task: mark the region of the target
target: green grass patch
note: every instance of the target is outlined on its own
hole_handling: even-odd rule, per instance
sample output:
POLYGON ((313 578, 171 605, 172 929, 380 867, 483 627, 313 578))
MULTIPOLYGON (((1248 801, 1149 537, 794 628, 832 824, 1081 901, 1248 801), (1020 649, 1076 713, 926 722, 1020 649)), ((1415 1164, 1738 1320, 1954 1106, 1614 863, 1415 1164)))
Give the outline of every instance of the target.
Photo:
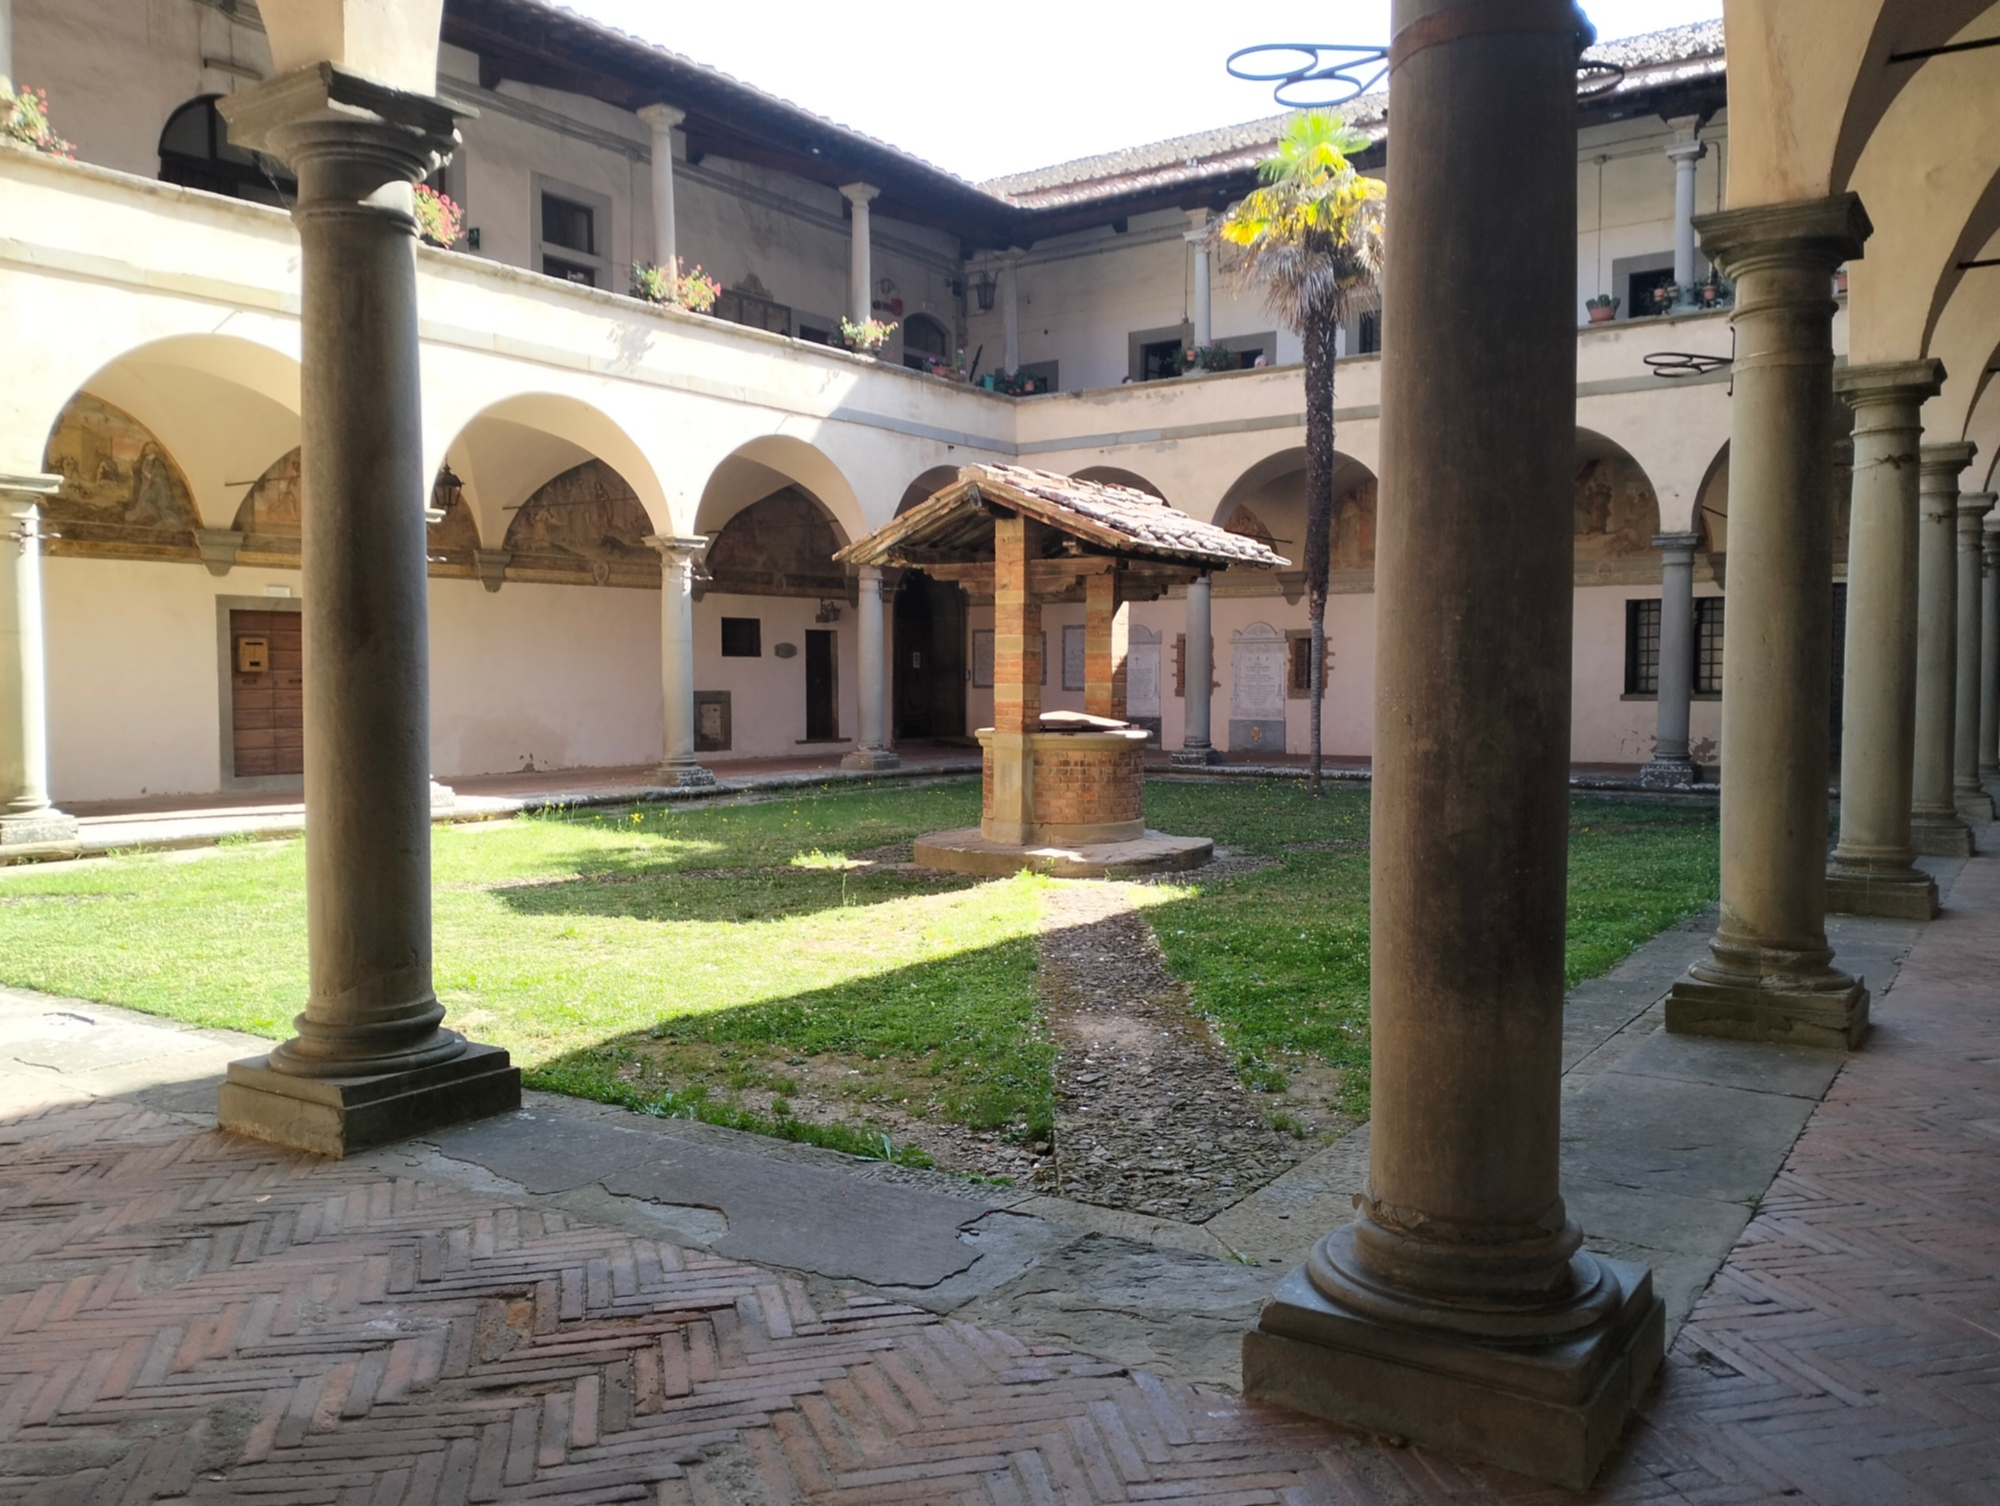
MULTIPOLYGON (((1214 783, 1153 783, 1147 788, 1146 822, 1157 830, 1211 836, 1220 844, 1277 860, 1263 872, 1219 882, 1194 881, 1169 892, 1147 912, 1170 964, 1234 1050, 1248 1086, 1282 1087, 1286 1066, 1313 1058, 1341 1070, 1332 1106, 1359 1119, 1368 1114, 1369 791, 1336 787, 1314 802, 1292 781, 1214 783)), ((1581 798, 1572 803, 1566 973, 1571 984, 1602 974, 1650 936, 1713 903, 1719 880, 1716 811, 1710 806, 1648 804, 1581 798)))
MULTIPOLYGON (((1054 1052, 1035 1009, 1036 934, 1045 880, 987 882, 900 870, 875 850, 977 820, 977 784, 854 786, 758 803, 561 812, 497 824, 440 827, 433 838, 435 982, 455 1026, 509 1049, 537 1087, 909 1162, 924 1160, 906 1134, 913 1119, 1039 1139, 1052 1124, 1054 1052)), ((1337 1107, 1360 1118, 1367 1110, 1367 792, 1338 789, 1314 802, 1293 782, 1152 785, 1148 824, 1273 857, 1264 873, 1148 890, 1149 914, 1170 963, 1227 1040, 1249 1085, 1271 1094, 1335 1068, 1337 1107)), ((280 1039, 307 998, 303 842, 292 841, 233 843, 208 852, 128 855, 60 870, 0 872, 0 981, 280 1039)), ((1649 935, 1710 903, 1717 883, 1713 809, 1579 800, 1572 826, 1569 967, 1572 982, 1602 972, 1649 935)))

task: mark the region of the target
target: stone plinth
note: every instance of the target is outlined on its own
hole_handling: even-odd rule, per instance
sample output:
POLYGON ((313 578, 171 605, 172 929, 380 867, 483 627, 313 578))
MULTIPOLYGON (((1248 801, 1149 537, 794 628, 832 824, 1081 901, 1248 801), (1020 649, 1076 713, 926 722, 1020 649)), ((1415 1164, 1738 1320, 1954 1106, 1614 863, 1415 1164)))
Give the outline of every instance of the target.
POLYGON ((521 1103, 521 1075, 503 1048, 468 1042, 462 1052, 448 1060, 413 1070, 352 1077, 306 1077, 273 1069, 265 1057, 232 1062, 218 1099, 218 1121, 231 1132, 336 1159, 466 1120, 519 1110, 521 1103))

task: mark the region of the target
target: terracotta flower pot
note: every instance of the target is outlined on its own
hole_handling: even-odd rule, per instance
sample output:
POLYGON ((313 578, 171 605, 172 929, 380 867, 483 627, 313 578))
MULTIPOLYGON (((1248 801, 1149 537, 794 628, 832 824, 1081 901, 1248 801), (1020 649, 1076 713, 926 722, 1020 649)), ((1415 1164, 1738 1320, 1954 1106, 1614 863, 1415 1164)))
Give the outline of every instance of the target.
POLYGON ((1616 311, 1613 307, 1598 306, 1587 309, 1590 324, 1598 324, 1610 322, 1615 318, 1616 311))

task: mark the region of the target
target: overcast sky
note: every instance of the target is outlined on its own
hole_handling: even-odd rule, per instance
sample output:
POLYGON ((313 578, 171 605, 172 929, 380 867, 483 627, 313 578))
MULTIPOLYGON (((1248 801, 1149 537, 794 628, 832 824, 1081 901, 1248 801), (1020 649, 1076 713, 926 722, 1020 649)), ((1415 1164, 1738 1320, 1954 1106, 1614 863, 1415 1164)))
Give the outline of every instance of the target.
MULTIPOLYGON (((673 0, 563 0, 573 9, 696 59, 974 181, 1274 113, 1269 87, 1230 79, 1222 63, 1236 47, 1269 41, 1386 42, 1389 0, 1328 0, 1314 8, 1265 0, 1141 5, 1128 0, 809 0, 763 0, 750 9, 673 0), (1305 11, 1316 19, 1298 36, 1305 11)), ((1721 0, 1583 0, 1603 39, 1617 38, 1721 15, 1721 0)))

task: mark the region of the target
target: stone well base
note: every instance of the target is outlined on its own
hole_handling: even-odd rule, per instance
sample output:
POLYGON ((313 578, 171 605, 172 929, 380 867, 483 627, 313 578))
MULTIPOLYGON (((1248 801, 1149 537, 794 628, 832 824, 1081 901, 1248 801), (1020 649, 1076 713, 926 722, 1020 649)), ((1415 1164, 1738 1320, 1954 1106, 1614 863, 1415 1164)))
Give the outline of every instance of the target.
POLYGON ((1009 844, 988 840, 977 827, 935 833, 916 839, 913 861, 924 866, 985 876, 1002 876, 1028 870, 1066 878, 1117 877, 1192 869, 1211 861, 1214 843, 1208 838, 1171 836, 1151 831, 1134 840, 1091 843, 1009 844))

